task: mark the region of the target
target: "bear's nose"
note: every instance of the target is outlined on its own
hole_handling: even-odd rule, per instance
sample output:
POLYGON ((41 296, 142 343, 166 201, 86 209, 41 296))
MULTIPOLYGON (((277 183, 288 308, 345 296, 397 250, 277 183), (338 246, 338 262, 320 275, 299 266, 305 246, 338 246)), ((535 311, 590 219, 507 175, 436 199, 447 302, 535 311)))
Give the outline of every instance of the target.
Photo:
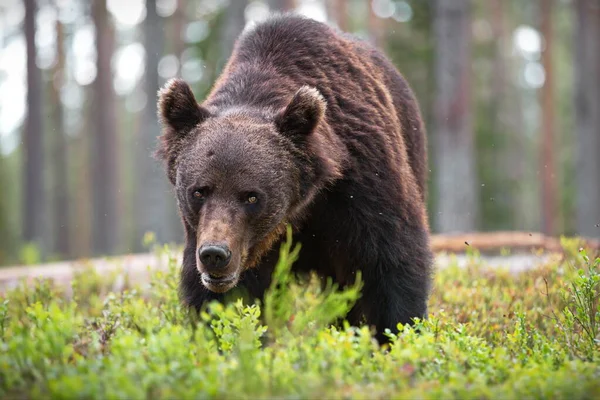
POLYGON ((212 270, 216 270, 224 268, 229 262, 231 258, 231 253, 227 246, 217 245, 203 245, 199 250, 199 258, 201 262, 207 269, 212 270))

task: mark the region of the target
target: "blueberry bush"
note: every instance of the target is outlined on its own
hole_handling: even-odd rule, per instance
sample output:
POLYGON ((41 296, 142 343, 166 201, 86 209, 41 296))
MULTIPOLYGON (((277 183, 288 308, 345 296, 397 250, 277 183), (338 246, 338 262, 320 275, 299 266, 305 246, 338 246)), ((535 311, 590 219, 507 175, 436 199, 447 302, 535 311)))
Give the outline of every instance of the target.
MULTIPOLYGON (((565 240, 565 256, 540 267, 515 274, 505 269, 489 268, 476 253, 471 255, 467 266, 452 265, 436 271, 429 318, 401 327, 388 346, 379 346, 367 326, 351 327, 342 318, 360 295, 360 275, 352 287, 339 288, 329 282, 323 286, 314 276, 296 277, 289 270, 302 246, 288 241, 283 245, 274 281, 262 305, 239 296, 224 304, 213 303, 197 314, 180 306, 177 293, 178 266, 174 255, 166 268, 150 271, 150 284, 129 283, 114 291, 114 276, 101 276, 90 269, 78 274, 68 289, 44 280, 9 291, 0 300, 0 398, 181 399, 230 399, 282 398, 371 399, 410 398, 445 399, 464 398, 553 398, 588 399, 600 398, 600 259, 588 256, 585 249, 565 240)), ((160 252, 176 252, 163 247, 160 252)))

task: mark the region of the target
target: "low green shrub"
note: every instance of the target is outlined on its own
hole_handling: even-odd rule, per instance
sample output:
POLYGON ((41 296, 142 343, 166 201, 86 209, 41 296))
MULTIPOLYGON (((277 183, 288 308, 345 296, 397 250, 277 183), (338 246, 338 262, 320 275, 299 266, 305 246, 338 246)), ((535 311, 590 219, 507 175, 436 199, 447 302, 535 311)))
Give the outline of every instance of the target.
POLYGON ((166 269, 153 271, 149 285, 124 285, 120 291, 111 290, 113 277, 102 277, 92 273, 78 274, 69 292, 45 280, 30 286, 22 285, 0 298, 0 397, 5 398, 100 398, 105 399, 186 398, 355 398, 359 399, 418 398, 444 399, 455 398, 549 398, 590 399, 600 397, 600 307, 600 259, 590 260, 584 250, 545 266, 513 275, 506 270, 488 268, 476 254, 465 269, 455 265, 437 271, 428 319, 401 327, 397 335, 390 334, 391 346, 379 347, 368 327, 351 327, 341 319, 360 296, 360 275, 351 287, 339 288, 329 282, 324 285, 313 276, 295 277, 289 271, 301 248, 289 241, 283 244, 273 283, 262 305, 241 297, 226 304, 212 303, 199 313, 182 308, 177 297, 178 265, 172 256, 166 269))

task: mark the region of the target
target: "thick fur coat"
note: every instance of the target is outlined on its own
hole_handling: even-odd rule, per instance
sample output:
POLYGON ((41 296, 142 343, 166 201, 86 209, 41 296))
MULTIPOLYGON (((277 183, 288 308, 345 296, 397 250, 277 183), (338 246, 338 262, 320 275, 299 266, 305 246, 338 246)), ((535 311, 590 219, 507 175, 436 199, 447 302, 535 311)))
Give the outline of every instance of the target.
POLYGON ((259 299, 269 284, 287 223, 294 227, 294 239, 303 245, 295 271, 316 271, 342 285, 354 283, 357 270, 361 270, 364 283, 362 297, 348 317, 352 324, 365 322, 375 327, 380 340, 384 329, 396 330, 397 323, 410 323, 413 317, 426 317, 431 278, 432 260, 426 211, 427 159, 425 130, 415 96, 403 77, 379 49, 314 20, 292 15, 281 15, 270 18, 241 35, 223 72, 205 100, 198 105, 188 85, 180 79, 169 81, 160 92, 159 111, 164 128, 157 154, 164 161, 168 177, 174 186, 187 237, 181 279, 181 297, 186 304, 199 307, 208 300, 219 299, 234 286, 242 286, 259 299))

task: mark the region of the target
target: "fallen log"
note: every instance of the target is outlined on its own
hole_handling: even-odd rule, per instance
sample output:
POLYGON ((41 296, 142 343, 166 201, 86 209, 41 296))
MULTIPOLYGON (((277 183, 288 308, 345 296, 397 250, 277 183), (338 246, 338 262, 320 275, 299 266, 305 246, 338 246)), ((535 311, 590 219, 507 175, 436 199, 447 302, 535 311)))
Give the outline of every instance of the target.
MULTIPOLYGON (((495 232, 479 232, 437 235, 432 235, 431 244, 434 252, 462 253, 467 252, 469 248, 478 250, 482 253, 500 253, 503 249, 510 250, 511 253, 518 252, 542 251, 556 253, 563 253, 563 248, 560 239, 555 237, 551 237, 535 232, 503 231, 497 231, 495 232)), ((600 250, 600 241, 595 239, 585 238, 580 238, 582 245, 592 250, 600 250)))
MULTIPOLYGON (((539 233, 519 232, 479 232, 442 235, 438 234, 432 235, 431 243, 433 250, 437 255, 437 264, 444 265, 449 262, 446 254, 453 254, 462 255, 470 249, 475 249, 483 255, 488 254, 487 259, 498 265, 505 264, 512 270, 516 271, 529 268, 538 264, 549 255, 556 254, 562 255, 564 251, 558 238, 548 237, 539 233), (508 257, 498 256, 502 249, 507 249, 515 257, 508 257), (523 253, 519 257, 516 253, 523 253)), ((60 284, 69 284, 73 278, 74 274, 92 266, 99 274, 108 274, 113 271, 120 270, 127 274, 129 280, 142 283, 148 279, 148 269, 164 268, 167 264, 166 254, 159 258, 156 254, 145 253, 143 254, 129 254, 120 256, 66 261, 29 266, 0 267, 0 292, 15 287, 20 281, 31 282, 39 278, 51 279, 60 284)), ((581 238, 582 245, 596 252, 600 251, 600 241, 592 239, 581 238)), ((182 261, 179 254, 177 263, 182 261)))

